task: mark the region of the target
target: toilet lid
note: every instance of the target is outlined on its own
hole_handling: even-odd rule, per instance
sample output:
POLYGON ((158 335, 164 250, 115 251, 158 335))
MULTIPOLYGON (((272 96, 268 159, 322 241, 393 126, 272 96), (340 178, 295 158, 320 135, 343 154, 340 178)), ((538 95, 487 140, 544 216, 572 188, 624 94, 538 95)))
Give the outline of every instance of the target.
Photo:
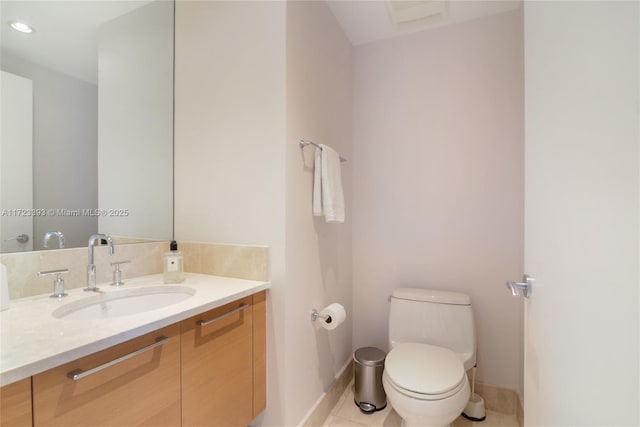
POLYGON ((385 370, 389 379, 402 388, 416 393, 427 394, 443 394, 457 386, 464 378, 465 373, 463 364, 459 357, 451 350, 441 347, 426 344, 414 343, 403 343, 398 345, 387 355, 385 363, 385 370))

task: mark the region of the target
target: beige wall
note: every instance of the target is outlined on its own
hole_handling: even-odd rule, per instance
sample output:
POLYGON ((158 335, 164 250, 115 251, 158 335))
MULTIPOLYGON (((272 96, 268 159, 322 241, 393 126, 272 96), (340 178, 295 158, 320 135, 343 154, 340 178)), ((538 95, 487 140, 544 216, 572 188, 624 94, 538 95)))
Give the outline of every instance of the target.
MULTIPOLYGON (((301 151, 297 143, 298 138, 307 138, 335 146, 343 155, 350 156, 351 72, 351 47, 323 2, 200 2, 178 1, 176 12, 176 212, 175 237, 182 240, 255 244, 269 246, 270 291, 268 313, 268 409, 255 421, 256 425, 296 425, 330 386, 338 372, 349 361, 351 350, 350 218, 346 224, 329 226, 313 218, 311 212, 311 150, 301 151), (311 308, 321 308, 333 301, 341 302, 349 311, 349 322, 330 334, 323 330, 316 330, 309 317, 311 308)), ((350 176, 347 168, 344 179, 348 200, 350 176)))
POLYGON ((255 243, 283 246, 285 177, 284 162, 285 96, 285 4, 280 2, 186 1, 176 3, 175 164, 175 235, 181 239, 199 241, 215 241, 246 244, 255 243))
POLYGON ((272 284, 268 298, 267 363, 267 409, 257 422, 266 425, 282 425, 286 398, 284 385, 285 347, 285 268, 284 264, 285 214, 285 4, 281 2, 189 1, 183 0, 176 3, 175 136, 175 238, 183 240, 265 245, 269 247, 269 273, 272 284))
POLYGON ((315 148, 311 146, 301 149, 297 143, 301 139, 327 144, 338 150, 343 157, 351 160, 352 132, 352 48, 325 2, 294 2, 287 2, 287 124, 286 151, 287 165, 286 190, 286 278, 286 339, 287 369, 285 376, 288 393, 286 426, 297 424, 323 393, 329 390, 337 374, 351 358, 352 343, 351 228, 352 219, 351 200, 351 162, 342 163, 342 176, 346 207, 346 222, 341 224, 327 224, 322 217, 312 217, 313 163, 315 148), (332 302, 342 303, 347 312, 347 321, 331 332, 319 328, 309 320, 309 311, 314 308, 319 310, 332 302))
POLYGON ((369 344, 387 349, 388 297, 395 287, 412 286, 466 292, 472 297, 478 337, 478 381, 522 391, 522 301, 511 298, 504 285, 505 280, 519 279, 523 273, 523 59, 522 16, 520 10, 417 34, 357 47, 355 56, 354 89, 353 205, 354 349, 369 344))

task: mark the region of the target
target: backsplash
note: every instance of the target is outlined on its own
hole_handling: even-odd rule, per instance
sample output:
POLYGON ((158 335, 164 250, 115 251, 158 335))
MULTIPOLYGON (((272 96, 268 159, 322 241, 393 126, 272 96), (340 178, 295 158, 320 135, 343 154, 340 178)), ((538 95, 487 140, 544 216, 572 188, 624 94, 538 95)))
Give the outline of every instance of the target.
MULTIPOLYGON (((38 277, 37 272, 67 268, 69 272, 63 275, 66 290, 86 286, 86 270, 88 262, 88 248, 74 248, 47 251, 0 254, 0 263, 7 266, 10 299, 15 299, 52 292, 53 276, 38 277)), ((199 273, 254 280, 268 280, 268 247, 205 243, 179 242, 179 250, 184 254, 185 271, 199 273)), ((132 262, 121 266, 124 283, 130 278, 144 275, 162 273, 163 269, 162 264, 163 254, 169 250, 169 241, 140 243, 123 245, 116 245, 114 255, 110 257, 106 246, 94 247, 94 258, 97 274, 97 283, 111 282, 113 269, 109 263, 128 260, 132 262)))
MULTIPOLYGON (((47 251, 40 251, 0 254, 0 262, 7 266, 10 299, 14 299, 46 293, 52 291, 53 276, 38 277, 37 272, 42 271, 53 270, 66 268, 70 271, 62 276, 65 281, 65 288, 69 289, 86 286, 86 273, 88 262, 88 248, 73 248, 47 251)), ((107 246, 95 246, 94 251, 94 262, 96 266, 96 283, 110 282, 112 278, 113 267, 109 266, 111 262, 131 260, 131 263, 121 266, 125 283, 127 278, 162 272, 162 254, 168 250, 169 242, 154 242, 122 245, 116 245, 114 255, 109 257, 107 246)))
POLYGON ((185 271, 190 272, 222 276, 251 280, 265 281, 269 280, 268 269, 268 248, 264 246, 257 246, 184 242, 178 241, 179 249, 184 255, 184 265, 185 271))

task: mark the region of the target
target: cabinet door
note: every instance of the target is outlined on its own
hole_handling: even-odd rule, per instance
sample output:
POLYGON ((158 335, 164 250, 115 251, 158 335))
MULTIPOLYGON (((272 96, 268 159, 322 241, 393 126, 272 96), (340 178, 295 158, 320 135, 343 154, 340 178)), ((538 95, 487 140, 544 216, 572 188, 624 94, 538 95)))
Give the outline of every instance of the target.
POLYGON ((0 389, 0 427, 30 427, 32 423, 31 386, 31 377, 5 386, 0 389))
POLYGON ((50 370, 33 377, 34 426, 93 426, 180 426, 180 345, 179 324, 170 326, 50 370))
POLYGON ((221 426, 230 427, 239 426, 246 427, 253 418, 252 321, 252 297, 249 296, 182 322, 182 399, 183 405, 182 426, 221 426))

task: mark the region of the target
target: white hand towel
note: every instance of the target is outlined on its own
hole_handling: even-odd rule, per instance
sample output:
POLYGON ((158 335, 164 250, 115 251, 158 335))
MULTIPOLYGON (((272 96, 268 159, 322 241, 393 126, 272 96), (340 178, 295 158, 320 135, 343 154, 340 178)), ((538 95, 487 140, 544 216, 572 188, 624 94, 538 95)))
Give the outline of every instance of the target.
POLYGON ((326 222, 344 222, 345 216, 344 200, 341 177, 341 170, 340 157, 339 153, 332 148, 321 144, 321 175, 322 211, 324 214, 326 222))
POLYGON ((322 181, 321 176, 322 172, 322 150, 319 148, 315 149, 314 171, 313 194, 313 216, 323 216, 322 201, 322 181))

